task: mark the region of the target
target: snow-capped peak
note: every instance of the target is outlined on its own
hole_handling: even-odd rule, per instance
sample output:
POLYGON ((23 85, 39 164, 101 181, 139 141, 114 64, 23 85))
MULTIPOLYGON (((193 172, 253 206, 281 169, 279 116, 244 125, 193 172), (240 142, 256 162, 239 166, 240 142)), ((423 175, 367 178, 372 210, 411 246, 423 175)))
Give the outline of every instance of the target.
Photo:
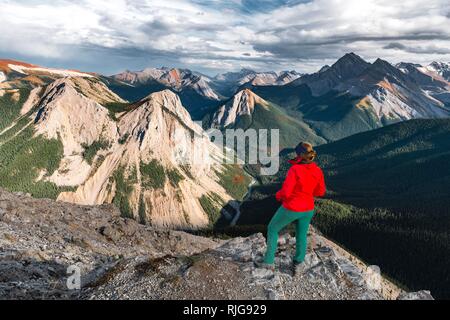
POLYGON ((83 77, 90 78, 94 77, 93 75, 72 70, 62 70, 58 69, 46 68, 35 66, 28 66, 16 64, 8 64, 8 67, 12 70, 25 75, 37 73, 46 73, 63 77, 83 77))
POLYGON ((448 81, 450 81, 450 63, 438 62, 432 62, 431 64, 425 67, 424 67, 427 71, 432 72, 437 74, 443 78, 448 81))
POLYGON ((187 88, 190 88, 194 90, 199 94, 213 100, 220 100, 218 96, 209 86, 209 79, 205 76, 187 69, 183 69, 162 67, 163 68, 147 68, 141 71, 132 72, 128 71, 113 76, 114 79, 126 83, 134 85, 139 84, 144 85, 150 81, 155 81, 178 92, 182 91, 187 88))

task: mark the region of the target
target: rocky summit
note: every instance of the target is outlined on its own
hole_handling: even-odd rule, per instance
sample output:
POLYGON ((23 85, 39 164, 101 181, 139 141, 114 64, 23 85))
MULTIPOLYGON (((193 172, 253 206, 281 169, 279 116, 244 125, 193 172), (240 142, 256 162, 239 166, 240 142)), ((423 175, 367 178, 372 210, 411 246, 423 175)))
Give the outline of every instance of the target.
POLYGON ((111 205, 93 206, 84 206, 43 199, 34 199, 23 193, 10 193, 0 189, 0 298, 5 299, 281 299, 433 299, 427 290, 414 293, 406 292, 383 278, 356 258, 312 229, 309 235, 309 246, 305 263, 293 270, 292 257, 296 240, 286 233, 281 237, 275 272, 265 269, 255 268, 254 261, 260 260, 265 249, 265 240, 262 234, 255 234, 246 238, 235 238, 226 240, 201 237, 183 232, 141 225, 133 220, 121 217, 119 211, 111 205), (67 286, 71 284, 77 269, 81 276, 80 289, 69 290, 67 286))

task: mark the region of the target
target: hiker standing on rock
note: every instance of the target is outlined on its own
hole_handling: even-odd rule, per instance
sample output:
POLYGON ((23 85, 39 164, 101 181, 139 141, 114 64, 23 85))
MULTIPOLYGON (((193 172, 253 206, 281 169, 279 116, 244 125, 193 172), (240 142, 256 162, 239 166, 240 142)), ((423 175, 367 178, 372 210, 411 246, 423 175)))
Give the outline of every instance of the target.
POLYGON ((303 262, 306 254, 307 244, 307 234, 310 222, 314 214, 314 197, 321 197, 325 195, 326 190, 323 172, 314 161, 317 154, 310 143, 302 142, 294 149, 297 155, 295 159, 289 161, 292 165, 287 174, 281 190, 276 193, 276 199, 282 203, 282 204, 268 225, 267 236, 267 250, 263 262, 256 262, 256 266, 267 268, 274 270, 274 263, 278 242, 279 232, 285 227, 291 223, 296 221, 296 254, 294 258, 294 266, 298 265, 303 262))

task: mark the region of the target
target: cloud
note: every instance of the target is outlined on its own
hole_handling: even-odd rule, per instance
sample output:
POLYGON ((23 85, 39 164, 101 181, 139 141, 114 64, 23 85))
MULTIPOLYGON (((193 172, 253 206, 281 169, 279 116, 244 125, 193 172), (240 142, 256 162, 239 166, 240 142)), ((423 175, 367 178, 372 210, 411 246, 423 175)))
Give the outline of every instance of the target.
POLYGON ((390 43, 384 47, 384 49, 388 49, 399 50, 410 53, 419 54, 430 54, 445 55, 450 54, 450 48, 446 47, 448 48, 440 47, 435 45, 423 46, 409 46, 401 43, 395 42, 391 43, 390 43))
POLYGON ((165 65, 183 66, 209 73, 244 67, 265 70, 297 69, 304 72, 316 71, 324 64, 329 64, 347 52, 354 51, 369 60, 379 57, 395 62, 403 60, 424 63, 437 59, 450 61, 450 10, 447 0, 407 0, 399 2, 388 0, 191 0, 144 0, 140 1, 122 0, 87 0, 25 1, 0 0, 0 39, 2 55, 28 57, 35 62, 44 62, 48 64, 69 64, 80 69, 84 66, 108 73, 127 68, 165 65))
MULTIPOLYGON (((447 16, 448 6, 447 1, 405 1, 397 2, 381 0, 376 1, 334 0, 316 0, 316 1, 298 5, 292 8, 280 8, 268 14, 255 15, 254 19, 260 20, 263 27, 256 32, 257 36, 253 42, 254 48, 259 51, 270 52, 281 58, 305 60, 312 57, 323 58, 332 58, 339 57, 342 53, 353 50, 369 58, 373 58, 372 48, 379 47, 376 51, 377 55, 385 54, 394 59, 396 54, 389 50, 383 51, 387 44, 393 41, 400 43, 404 41, 414 41, 412 45, 427 46, 439 41, 448 46, 450 42, 450 21, 447 16)), ((410 57, 414 60, 420 52, 410 52, 417 54, 410 57)))

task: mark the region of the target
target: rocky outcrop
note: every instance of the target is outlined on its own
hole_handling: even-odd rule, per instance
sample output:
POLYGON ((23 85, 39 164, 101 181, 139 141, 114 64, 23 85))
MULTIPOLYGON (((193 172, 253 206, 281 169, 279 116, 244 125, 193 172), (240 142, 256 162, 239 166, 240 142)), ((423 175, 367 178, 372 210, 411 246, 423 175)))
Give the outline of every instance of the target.
POLYGON ((0 297, 10 299, 49 298, 53 299, 66 298, 79 298, 80 292, 67 290, 67 268, 72 265, 80 267, 83 277, 83 285, 87 288, 89 284, 102 279, 106 272, 112 272, 117 265, 140 256, 156 258, 166 255, 191 255, 219 245, 219 241, 211 239, 196 237, 186 233, 166 230, 159 230, 141 225, 133 220, 121 218, 119 210, 112 205, 94 206, 90 207, 46 200, 35 199, 23 194, 12 194, 0 189, 0 297))
POLYGON ((211 124, 212 128, 224 129, 236 123, 240 119, 238 118, 246 116, 251 117, 257 104, 263 107, 267 108, 268 103, 248 89, 244 89, 236 94, 236 95, 225 104, 218 108, 212 117, 211 124))
POLYGON ((280 238, 280 250, 277 256, 276 271, 255 268, 254 261, 259 260, 265 249, 265 240, 261 234, 228 240, 204 238, 177 231, 164 230, 138 224, 133 220, 121 218, 117 209, 111 206, 84 206, 34 199, 26 195, 8 193, 0 189, 0 297, 8 299, 247 299, 431 299, 429 292, 407 293, 382 278, 374 278, 374 274, 357 259, 313 230, 309 234, 310 245, 305 263, 295 270, 291 268, 295 240, 286 234, 280 238), (81 286, 80 291, 67 289, 68 270, 80 270, 81 286))
MULTIPOLYGON (((65 155, 69 156, 75 153, 81 153, 83 149, 82 145, 90 145, 102 136, 105 140, 112 141, 118 139, 117 131, 115 125, 108 115, 108 110, 100 104, 104 98, 95 99, 91 96, 85 93, 78 84, 81 79, 65 78, 56 81, 47 87, 39 104, 39 109, 35 118, 36 128, 36 135, 42 134, 51 139, 57 139, 58 137, 62 140, 65 155)), ((112 94, 105 87, 98 91, 96 96, 100 96, 102 92, 112 94)), ((117 97, 118 103, 122 100, 117 97)))
POLYGON ((114 202, 126 216, 150 223, 155 226, 196 229, 215 223, 211 210, 225 206, 232 198, 218 178, 226 170, 222 160, 224 156, 217 146, 213 144, 200 126, 194 122, 176 94, 169 90, 154 93, 135 104, 130 105, 112 92, 98 79, 84 78, 60 78, 44 88, 33 88, 21 111, 23 117, 30 117, 28 125, 34 132, 34 137, 42 136, 47 139, 59 140, 63 148, 63 156, 54 172, 40 171, 36 182, 50 182, 63 189, 58 195, 58 200, 85 205, 96 205, 114 202), (111 103, 122 108, 117 113, 107 108, 111 103))
POLYGON ((434 61, 436 62, 433 62, 429 65, 423 68, 427 69, 426 70, 437 74, 447 81, 450 81, 450 63, 438 62, 434 61))

